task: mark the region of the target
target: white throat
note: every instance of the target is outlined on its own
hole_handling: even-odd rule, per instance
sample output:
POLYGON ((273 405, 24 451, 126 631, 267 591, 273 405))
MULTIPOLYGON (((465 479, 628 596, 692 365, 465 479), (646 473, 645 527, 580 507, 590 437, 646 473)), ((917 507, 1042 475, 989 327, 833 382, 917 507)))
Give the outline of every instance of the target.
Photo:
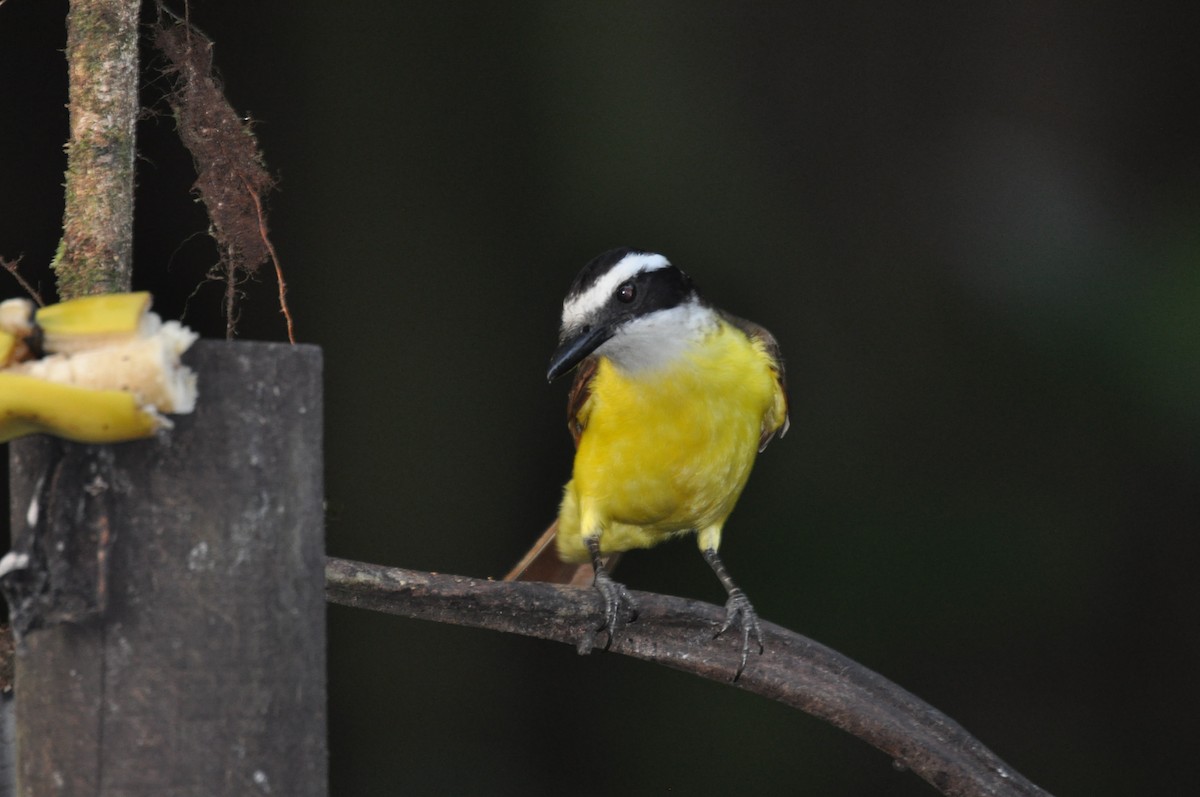
POLYGON ((620 328, 614 336, 596 349, 596 353, 609 359, 622 370, 632 372, 661 369, 674 363, 708 334, 718 325, 718 316, 712 309, 693 300, 669 309, 659 311, 637 318, 620 328))

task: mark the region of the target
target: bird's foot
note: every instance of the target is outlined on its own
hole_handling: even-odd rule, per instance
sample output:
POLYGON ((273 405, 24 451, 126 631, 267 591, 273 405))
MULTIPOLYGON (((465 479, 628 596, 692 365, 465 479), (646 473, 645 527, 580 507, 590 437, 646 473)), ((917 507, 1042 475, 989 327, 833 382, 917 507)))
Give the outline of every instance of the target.
POLYGON ((579 654, 586 654, 596 647, 598 637, 605 632, 608 639, 602 647, 607 650, 626 624, 637 619, 638 606, 624 585, 615 581, 601 568, 596 572, 594 586, 603 599, 604 621, 594 632, 585 633, 577 647, 579 654))
POLYGON ((729 591, 729 597, 726 603, 726 621, 714 635, 714 639, 736 625, 740 626, 742 633, 742 642, 740 663, 732 680, 737 681, 746 667, 752 636, 761 656, 764 650, 761 630, 757 614, 749 600, 739 587, 729 591))

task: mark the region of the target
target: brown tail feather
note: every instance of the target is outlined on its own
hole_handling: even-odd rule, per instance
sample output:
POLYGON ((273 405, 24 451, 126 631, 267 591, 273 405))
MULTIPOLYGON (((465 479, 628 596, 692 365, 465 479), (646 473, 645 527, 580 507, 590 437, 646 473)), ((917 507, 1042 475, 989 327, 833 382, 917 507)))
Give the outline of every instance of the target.
MULTIPOLYGON (((557 531, 557 519, 539 538, 530 549, 502 580, 509 581, 535 581, 578 586, 591 586, 594 580, 594 572, 590 563, 577 564, 567 563, 559 559, 554 541, 557 531)), ((619 557, 619 553, 605 556, 603 562, 606 570, 611 571, 619 557)))

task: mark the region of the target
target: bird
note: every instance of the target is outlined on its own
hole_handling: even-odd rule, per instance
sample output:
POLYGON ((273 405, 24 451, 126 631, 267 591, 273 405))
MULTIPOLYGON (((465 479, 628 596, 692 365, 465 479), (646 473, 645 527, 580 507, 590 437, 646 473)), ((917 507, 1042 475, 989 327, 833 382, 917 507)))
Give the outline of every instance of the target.
POLYGON ((727 592, 726 618, 715 637, 738 625, 741 631, 741 658, 734 680, 745 670, 752 640, 763 653, 759 615, 730 575, 718 552, 725 524, 746 484, 756 457, 775 436, 782 437, 790 425, 783 359, 777 341, 765 328, 719 309, 704 298, 688 275, 661 254, 622 246, 600 254, 582 267, 564 298, 558 342, 546 372, 549 382, 574 370, 568 401, 568 427, 576 447, 571 479, 565 485, 557 519, 507 578, 585 584, 587 571, 604 607, 604 622, 579 647, 586 653, 605 632, 608 646, 635 617, 638 607, 626 588, 609 574, 615 557, 627 550, 650 547, 673 537, 695 532, 701 553, 727 592))

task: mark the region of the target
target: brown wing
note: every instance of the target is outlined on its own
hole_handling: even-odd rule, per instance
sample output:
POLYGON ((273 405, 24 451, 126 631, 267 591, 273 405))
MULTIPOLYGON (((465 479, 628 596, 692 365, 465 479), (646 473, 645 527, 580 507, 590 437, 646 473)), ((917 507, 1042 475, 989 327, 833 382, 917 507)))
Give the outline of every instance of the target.
POLYGON ((576 369, 574 379, 569 393, 567 411, 568 427, 577 449, 586 424, 585 420, 579 416, 590 395, 590 384, 598 366, 599 359, 593 356, 584 359, 576 369))
POLYGON ((770 359, 784 402, 783 419, 779 419, 773 414, 764 417, 760 437, 759 451, 764 450, 769 442, 776 436, 783 437, 790 426, 790 419, 787 411, 788 401, 787 389, 783 356, 778 343, 772 334, 765 327, 723 311, 718 310, 724 320, 740 330, 752 340, 760 342, 770 359))

